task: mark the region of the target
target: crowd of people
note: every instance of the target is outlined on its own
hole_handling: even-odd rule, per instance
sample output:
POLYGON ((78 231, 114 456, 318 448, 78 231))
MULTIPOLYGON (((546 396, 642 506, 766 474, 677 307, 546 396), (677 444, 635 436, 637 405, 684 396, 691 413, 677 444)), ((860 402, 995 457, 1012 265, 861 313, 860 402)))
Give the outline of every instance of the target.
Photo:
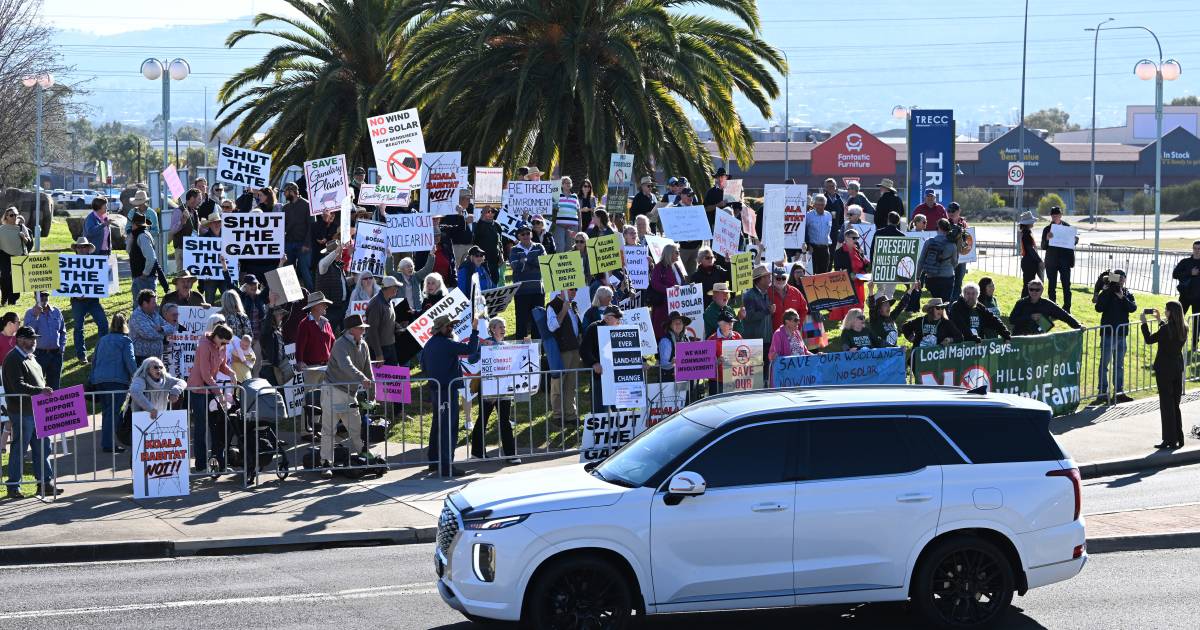
MULTIPOLYGON (((673 379, 677 344, 694 340, 691 316, 668 308, 668 292, 685 284, 700 284, 703 290, 703 329, 710 340, 760 339, 768 365, 779 357, 898 346, 902 338, 917 347, 1045 333, 1060 324, 1077 329, 1082 325, 1071 315, 1071 249, 1051 246, 1045 229, 1040 244, 1032 237, 1033 212, 1019 216, 1022 295, 998 296, 992 277, 965 283, 966 264, 958 260, 967 224, 957 203, 942 207, 931 189, 910 216, 890 179, 883 179, 873 204, 855 182, 842 191, 831 178, 807 201, 802 248, 788 249, 785 259, 768 261, 758 253, 749 288, 734 293, 730 261, 702 241, 671 242, 650 250, 648 284, 638 289, 627 267, 592 274, 586 256, 588 240, 618 233, 624 245, 650 245, 658 236, 662 208, 702 205, 711 224, 719 212, 741 219, 749 204, 726 193, 728 176, 723 167, 703 194, 684 177, 669 177, 662 193, 652 176, 643 177, 627 212, 607 210, 589 182, 562 177, 552 214, 521 216, 512 241, 496 222, 497 207, 475 207, 471 186, 461 189, 455 213, 434 218, 434 247, 389 259, 385 274, 350 274, 354 238, 342 241, 336 211, 311 216, 304 180, 283 185, 281 202, 272 188, 250 189, 236 199, 225 198, 223 186, 196 179, 162 231, 173 246, 178 273, 168 280, 155 240, 162 220, 139 193, 129 211, 125 240, 132 283, 131 312, 108 315, 97 298, 71 298, 75 358, 90 365, 89 386, 100 395, 102 448, 107 454, 123 452, 113 429, 124 409, 158 413, 181 406, 189 409, 196 470, 207 470, 213 457, 223 469, 227 428, 221 421, 227 381, 240 382, 256 376, 281 387, 302 370, 310 387, 319 388, 322 425, 319 460, 327 475, 333 466, 334 426, 346 427, 352 452, 370 456, 355 404, 361 392, 373 392, 374 365, 420 367, 420 375, 437 384, 437 412, 428 439, 430 468, 449 476, 460 422, 461 357, 478 358, 480 347, 534 339, 544 342, 545 365, 557 374, 549 383, 549 412, 556 425, 578 423, 577 393, 591 380, 592 410, 604 409, 601 379, 578 376, 602 371, 597 329, 622 323, 627 308, 649 306, 661 379, 673 379), (282 260, 240 260, 239 277, 200 281, 180 265, 184 236, 220 236, 222 212, 283 212, 286 247, 282 260), (455 339, 453 319, 437 317, 423 346, 408 327, 457 288, 467 293, 516 283, 514 329, 482 312, 468 339, 455 339), (937 230, 921 247, 914 280, 900 293, 896 284, 869 281, 873 253, 864 236, 901 236, 907 231, 937 230), (590 304, 578 305, 576 289, 546 291, 540 259, 569 249, 581 252, 590 304), (184 381, 172 359, 181 306, 215 307, 184 381), (833 271, 849 273, 856 303, 829 310, 810 309, 803 277, 833 271), (303 287, 303 299, 291 302, 259 283, 269 270, 293 264, 303 287), (87 316, 98 326, 98 342, 89 355, 83 331, 87 316), (1054 298, 1059 281, 1065 291, 1061 307, 1054 298), (294 361, 287 356, 287 345, 296 344, 294 361), (839 326, 834 342, 825 328, 839 326)), ((14 396, 58 389, 67 339, 64 315, 40 292, 23 318, 6 313, 0 349, 11 348, 3 366, 6 393, 14 396)), ((1122 402, 1127 325, 1138 305, 1116 268, 1097 281, 1094 304, 1103 321, 1101 393, 1105 402, 1122 402), (1103 368, 1114 365, 1111 385, 1103 368)), ((1180 352, 1185 311, 1200 309, 1200 244, 1175 271, 1181 294, 1155 332, 1143 326, 1148 343, 1158 343, 1165 370, 1180 352)), ((33 438, 26 399, 9 399, 12 439, 8 494, 19 497, 20 452, 33 448, 43 490, 55 494, 46 440, 33 438)), ((482 401, 469 443, 474 456, 483 455, 485 424, 495 410, 503 456, 515 462, 511 401, 500 397, 482 401)), ((114 237, 106 200, 97 196, 72 251, 82 255, 109 255, 114 237)), ((0 255, 6 258, 28 252, 28 232, 11 208, 0 225, 0 255)), ((410 207, 356 207, 351 222, 419 209, 419 191, 414 191, 410 207)), ((8 260, 0 260, 0 283, 4 303, 16 304, 8 260)), ((1182 380, 1160 380, 1160 394, 1177 409, 1182 380)), ((516 179, 540 181, 542 172, 533 166, 519 168, 516 179)), ((741 250, 761 252, 759 239, 742 236, 741 250)), ((350 186, 357 195, 367 171, 356 168, 350 186)), ((757 234, 763 234, 763 211, 753 219, 757 234)), ((1053 225, 1063 222, 1057 206, 1049 213, 1053 225)))

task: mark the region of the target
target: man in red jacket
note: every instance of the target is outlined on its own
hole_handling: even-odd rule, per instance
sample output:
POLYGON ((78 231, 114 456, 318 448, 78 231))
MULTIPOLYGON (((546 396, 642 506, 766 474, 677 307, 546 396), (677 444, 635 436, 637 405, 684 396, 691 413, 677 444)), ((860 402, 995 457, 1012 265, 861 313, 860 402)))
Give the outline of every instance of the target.
POLYGON ((770 301, 773 307, 772 316, 772 332, 783 325, 784 313, 789 309, 794 309, 800 316, 800 321, 804 321, 808 314, 808 305, 806 299, 799 289, 787 283, 787 270, 783 267, 775 267, 773 274, 773 282, 769 290, 770 301))
POLYGON ((328 362, 335 337, 329 320, 325 318, 325 313, 332 301, 325 299, 323 292, 316 291, 309 294, 305 306, 308 315, 301 321, 296 334, 296 361, 298 370, 314 366, 325 366, 328 362))
POLYGON ((936 201, 936 192, 932 189, 926 189, 923 203, 915 207, 912 212, 912 216, 919 214, 925 215, 928 225, 935 226, 940 218, 949 218, 945 207, 936 201))

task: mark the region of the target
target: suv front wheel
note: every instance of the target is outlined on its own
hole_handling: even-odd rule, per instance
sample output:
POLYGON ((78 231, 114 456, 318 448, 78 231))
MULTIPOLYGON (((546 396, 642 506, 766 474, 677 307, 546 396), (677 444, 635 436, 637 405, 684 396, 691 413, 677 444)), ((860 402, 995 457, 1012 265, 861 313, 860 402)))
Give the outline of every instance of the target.
POLYGON ((545 569, 532 584, 526 606, 525 620, 528 626, 540 630, 573 630, 577 629, 620 630, 630 628, 633 600, 627 580, 613 564, 594 555, 566 558, 545 569))
POLYGON ((918 609, 927 620, 941 628, 984 628, 994 623, 1006 612, 1012 600, 1015 586, 1013 569, 1004 553, 989 541, 973 536, 963 536, 940 541, 925 554, 914 578, 913 600, 918 609))

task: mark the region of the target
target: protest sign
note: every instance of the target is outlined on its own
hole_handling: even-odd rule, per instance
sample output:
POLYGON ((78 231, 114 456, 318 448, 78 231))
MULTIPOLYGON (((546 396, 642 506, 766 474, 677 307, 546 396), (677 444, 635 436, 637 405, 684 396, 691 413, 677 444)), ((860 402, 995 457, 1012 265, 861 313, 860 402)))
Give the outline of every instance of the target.
POLYGON ((358 221, 355 236, 353 255, 349 269, 350 273, 367 273, 378 276, 383 275, 385 262, 389 252, 389 247, 386 224, 363 219, 358 221))
POLYGON ((182 238, 183 247, 182 260, 184 269, 202 280, 222 280, 224 276, 224 267, 222 263, 223 252, 222 241, 221 237, 208 237, 186 236, 182 238))
POLYGON ((739 251, 742 228, 740 221, 729 212, 724 210, 716 210, 713 229, 712 249, 717 253, 726 257, 733 255, 739 251))
POLYGON ((373 366, 373 375, 375 382, 375 389, 374 396, 377 401, 407 404, 411 402, 410 370, 408 367, 384 365, 373 366))
POLYGON ((729 258, 730 262, 731 290, 735 295, 739 295, 753 287, 753 258, 754 254, 749 252, 735 254, 729 258))
POLYGON ((907 231, 903 234, 907 237, 920 239, 921 246, 918 250, 923 249, 925 242, 938 235, 938 231, 930 231, 907 231))
POLYGON ((221 144, 218 150, 218 162, 215 180, 224 183, 258 189, 268 187, 270 180, 270 173, 272 158, 270 154, 241 148, 233 145, 221 144))
POLYGON ((345 316, 348 316, 356 314, 363 316, 365 321, 366 313, 370 300, 351 300, 348 304, 345 316))
POLYGON ((509 211, 505 208, 500 208, 496 214, 495 221, 502 235, 506 238, 514 242, 518 241, 516 230, 521 225, 525 223, 519 216, 509 211))
POLYGON ((1016 394, 1044 402, 1051 407, 1055 416, 1073 412, 1080 404, 1080 381, 1082 365, 1083 331, 1072 330, 1057 333, 1015 337, 1010 341, 986 339, 981 343, 968 342, 944 346, 914 347, 912 353, 914 373, 919 384, 928 385, 961 386, 969 389, 985 386, 989 392, 1016 394))
POLYGON ((1049 227, 1049 246, 1075 250, 1077 239, 1077 228, 1061 224, 1058 225, 1052 224, 1049 227))
POLYGON ((649 307, 644 307, 623 310, 622 324, 626 325, 635 326, 639 329, 639 339, 642 356, 651 356, 657 354, 656 338, 649 307))
POLYGON ((836 271, 827 273, 802 276, 801 282, 804 293, 808 301, 810 311, 827 310, 857 303, 858 299, 848 273, 844 271, 836 271))
POLYGON ((270 292, 278 293, 287 304, 303 299, 303 293, 294 264, 279 268, 268 270, 265 274, 266 281, 270 292))
POLYGON ((390 253, 419 252, 431 252, 435 243, 435 234, 432 215, 416 213, 387 214, 387 248, 390 253))
POLYGON ((647 405, 643 412, 642 417, 644 428, 649 428, 661 422, 684 408, 688 403, 688 385, 681 383, 647 383, 647 405))
POLYGON ((590 272, 593 275, 622 268, 622 237, 618 234, 611 234, 606 236, 589 239, 586 246, 590 272))
POLYGON ((644 429, 643 410, 634 410, 617 413, 599 413, 586 415, 583 419, 583 432, 581 438, 580 462, 600 461, 606 458, 622 446, 630 441, 644 429))
MULTIPOLYGON (((764 193, 769 190, 776 189, 784 189, 782 218, 784 235, 784 241, 783 246, 788 249, 801 249, 805 244, 805 235, 804 220, 807 207, 808 189, 807 184, 764 184, 764 193)), ((772 197, 772 203, 778 203, 778 193, 772 197)))
POLYGON ((903 348, 877 348, 854 351, 778 357, 772 367, 772 385, 776 387, 838 385, 905 384, 905 352, 903 348))
POLYGON ((686 332, 691 336, 697 339, 706 339, 705 325, 703 319, 704 304, 703 297, 703 285, 699 283, 691 284, 668 287, 667 292, 667 313, 676 312, 691 318, 691 322, 685 327, 686 332))
POLYGON ((502 201, 503 179, 503 168, 497 167, 475 167, 474 204, 479 205, 499 205, 502 201))
POLYGON ((744 205, 741 211, 741 217, 743 233, 752 238, 758 238, 756 227, 757 219, 757 212, 748 205, 744 205))
POLYGON ((136 412, 132 414, 132 457, 133 497, 139 499, 184 496, 189 495, 189 463, 190 459, 188 410, 161 411, 153 420, 149 412, 136 412))
POLYGON ((176 199, 181 199, 186 190, 181 181, 177 170, 174 165, 170 165, 162 171, 162 177, 166 184, 171 198, 176 199))
POLYGON ((43 253, 11 257, 11 269, 13 294, 32 293, 36 291, 50 291, 55 289, 60 281, 59 272, 59 258, 57 254, 43 253))
POLYGON ((109 283, 109 296, 119 293, 120 289, 119 264, 118 259, 115 253, 111 253, 108 257, 109 283))
POLYGON ((679 207, 665 207, 659 209, 659 221, 663 227, 664 234, 676 242, 709 240, 714 237, 703 205, 699 205, 679 207))
POLYGON ((483 296, 486 306, 487 312, 489 317, 495 317, 505 310, 519 289, 522 283, 518 282, 493 289, 487 290, 483 292, 483 296))
POLYGON ((433 334, 432 326, 435 319, 443 315, 447 316, 453 321, 458 321, 462 315, 470 309, 470 302, 460 289, 454 288, 447 296, 440 300, 424 313, 411 322, 407 329, 422 347, 432 338, 433 334))
POLYGON ((972 263, 977 261, 978 253, 976 245, 976 235, 974 227, 969 227, 964 235, 958 244, 959 252, 958 263, 972 263))
POLYGON ((540 257, 539 262, 541 269, 542 282, 546 291, 550 292, 583 287, 587 285, 582 268, 582 258, 579 251, 571 251, 540 257))
POLYGON ((715 379, 717 375, 716 365, 717 361, 717 341, 678 342, 675 346, 675 382, 703 379, 715 379))
POLYGON ((649 250, 645 245, 623 245, 626 272, 632 288, 639 290, 645 289, 649 286, 650 272, 649 250))
POLYGON ((33 394, 30 398, 34 419, 36 437, 44 438, 88 427, 88 416, 83 385, 80 384, 48 393, 33 394))
POLYGON ((110 296, 111 286, 110 258, 106 256, 59 254, 59 283, 52 293, 56 297, 100 298, 110 296))
POLYGON ((436 216, 456 214, 458 203, 458 181, 461 156, 460 150, 451 152, 436 152, 426 153, 421 162, 421 180, 420 212, 436 216))
POLYGON ((640 349, 639 331, 636 326, 602 326, 598 330, 599 351, 602 371, 603 404, 614 406, 621 409, 639 408, 645 405, 644 375, 642 370, 643 362, 640 349))
POLYGON ((411 190, 396 184, 372 184, 364 183, 360 188, 359 198, 355 201, 361 205, 368 205, 402 207, 407 207, 411 202, 411 190))
POLYGON ((190 369, 194 363, 196 350, 206 329, 209 316, 219 311, 218 307, 178 306, 178 325, 183 329, 172 333, 167 338, 168 344, 163 358, 169 373, 180 378, 186 378, 190 373, 190 369))
POLYGON ((337 240, 344 244, 351 243, 351 230, 352 216, 355 211, 355 206, 348 196, 343 202, 338 212, 339 226, 339 235, 337 240))
POLYGON ((605 204, 605 208, 610 215, 617 214, 626 214, 630 193, 630 185, 633 179, 632 175, 633 171, 634 156, 631 154, 611 153, 609 174, 607 182, 607 196, 605 204))
POLYGON ((399 185, 403 188, 411 188, 417 186, 421 158, 425 152, 425 147, 421 125, 417 109, 413 108, 368 118, 368 131, 371 139, 376 166, 380 181, 399 185))
POLYGON ((553 216, 556 196, 561 186, 558 182, 532 181, 509 181, 507 188, 507 210, 518 217, 525 217, 537 214, 547 217, 553 216))
POLYGON ((222 215, 222 231, 221 238, 222 250, 227 260, 256 259, 267 259, 277 261, 284 257, 284 213, 280 212, 264 213, 234 213, 222 215))
POLYGON ((720 352, 722 392, 758 390, 763 387, 763 352, 761 339, 745 339, 741 340, 725 340, 721 345, 720 352))
POLYGON ((847 223, 843 225, 846 230, 853 229, 858 232, 860 238, 859 242, 860 250, 866 254, 870 255, 876 228, 873 224, 864 222, 865 223, 847 223))
POLYGON ((285 345, 285 360, 287 365, 293 368, 293 377, 281 388, 284 396, 288 417, 297 417, 302 414, 305 400, 304 388, 305 380, 304 371, 295 369, 296 345, 293 343, 285 345))
POLYGON ((765 188, 764 193, 762 231, 760 241, 766 261, 771 262, 786 260, 785 241, 785 215, 787 204, 787 187, 775 187, 765 188))
POLYGON ((744 195, 743 188, 743 179, 727 179, 724 189, 724 201, 741 201, 744 195))
POLYGON ((480 373, 482 394, 486 397, 506 397, 522 394, 536 393, 537 389, 533 373, 540 369, 540 355, 539 346, 534 344, 508 343, 503 345, 495 345, 481 346, 480 373))
POLYGON ((921 242, 919 238, 887 236, 880 236, 875 241, 872 256, 872 272, 874 281, 878 283, 886 283, 909 282, 913 281, 921 242))
POLYGON ((351 196, 345 156, 338 155, 303 162, 309 197, 310 215, 319 215, 326 211, 336 211, 342 208, 343 202, 351 196))
POLYGON ((674 242, 669 238, 650 235, 646 235, 644 238, 650 253, 651 257, 656 264, 661 258, 663 247, 674 242))

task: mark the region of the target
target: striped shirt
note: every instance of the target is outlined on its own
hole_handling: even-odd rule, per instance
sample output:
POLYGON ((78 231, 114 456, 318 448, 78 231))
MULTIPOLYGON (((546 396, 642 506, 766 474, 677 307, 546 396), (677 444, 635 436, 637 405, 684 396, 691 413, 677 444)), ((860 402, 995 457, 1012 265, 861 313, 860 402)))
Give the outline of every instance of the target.
POLYGON ((568 228, 577 228, 579 225, 580 202, 577 196, 572 194, 560 196, 556 205, 556 210, 554 220, 555 225, 561 225, 568 228))

